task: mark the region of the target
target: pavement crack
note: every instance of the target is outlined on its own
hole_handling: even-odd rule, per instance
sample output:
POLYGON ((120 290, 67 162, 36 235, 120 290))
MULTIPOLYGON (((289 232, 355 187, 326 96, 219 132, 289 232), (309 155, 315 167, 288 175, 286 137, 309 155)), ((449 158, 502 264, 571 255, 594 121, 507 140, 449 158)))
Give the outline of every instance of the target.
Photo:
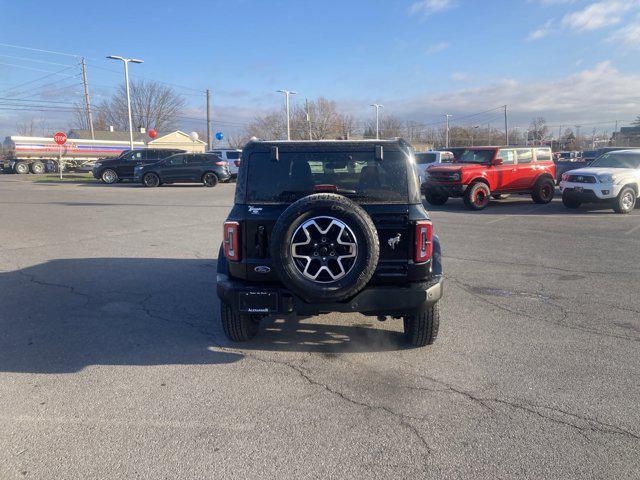
POLYGON ((28 273, 23 270, 16 271, 30 282, 40 286, 46 287, 50 287, 67 289, 71 294, 79 296, 85 299, 85 304, 82 306, 86 306, 91 300, 91 295, 83 292, 78 291, 75 286, 63 284, 61 283, 47 282, 36 278, 35 275, 28 273))
POLYGON ((581 415, 558 408, 549 406, 539 405, 528 403, 524 404, 497 398, 485 398, 484 401, 498 403, 509 407, 513 409, 524 411, 557 424, 567 426, 588 439, 585 433, 590 432, 621 435, 637 441, 640 440, 640 435, 634 433, 623 428, 581 415), (570 418, 564 419, 543 413, 538 409, 544 409, 570 418), (582 426, 576 422, 583 422, 582 426), (568 421, 570 419, 575 421, 568 421))

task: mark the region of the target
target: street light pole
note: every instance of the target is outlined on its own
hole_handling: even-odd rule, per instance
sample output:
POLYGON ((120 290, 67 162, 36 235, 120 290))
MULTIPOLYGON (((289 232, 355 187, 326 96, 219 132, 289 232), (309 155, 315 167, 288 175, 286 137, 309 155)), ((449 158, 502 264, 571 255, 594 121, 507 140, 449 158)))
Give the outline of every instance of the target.
POLYGON ((479 127, 479 125, 475 125, 472 130, 471 133, 471 145, 473 148, 474 144, 474 137, 475 133, 479 127))
POLYGON ((370 105, 370 106, 375 108, 376 114, 376 139, 379 140, 379 111, 383 106, 384 105, 374 103, 370 105))
POLYGON ((286 117, 287 119, 287 140, 291 140, 290 121, 290 95, 294 95, 298 93, 294 91, 285 90, 283 89, 284 90, 280 90, 276 91, 279 93, 283 93, 285 96, 286 117))
POLYGON ((445 148, 449 148, 449 119, 453 116, 450 114, 445 114, 445 148))
POLYGON ((133 128, 131 104, 130 93, 129 81, 128 66, 129 63, 143 63, 143 61, 139 59, 129 58, 125 58, 120 56, 110 55, 105 58, 116 60, 120 60, 124 63, 125 79, 125 84, 127 99, 128 115, 129 129, 130 149, 133 150, 133 128))

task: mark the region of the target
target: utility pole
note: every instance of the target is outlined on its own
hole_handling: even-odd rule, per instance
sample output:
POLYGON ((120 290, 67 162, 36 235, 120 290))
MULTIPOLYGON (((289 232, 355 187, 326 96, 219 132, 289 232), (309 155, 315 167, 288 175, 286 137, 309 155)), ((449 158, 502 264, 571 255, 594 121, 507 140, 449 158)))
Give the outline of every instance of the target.
POLYGON ((279 93, 283 93, 285 96, 286 120, 287 120, 287 140, 291 140, 290 119, 290 95, 294 95, 298 93, 297 92, 286 90, 282 89, 284 90, 280 90, 276 91, 279 93))
POLYGON ((508 125, 507 106, 508 105, 504 105, 504 118, 505 134, 506 146, 509 146, 509 140, 508 125))
POLYGON ((312 139, 311 118, 309 108, 308 99, 305 99, 305 104, 306 118, 308 126, 308 128, 309 140, 313 140, 312 139))
POLYGON ((210 104, 211 100, 210 89, 206 89, 206 130, 208 150, 210 150, 213 148, 212 141, 211 116, 211 109, 210 104))
POLYGON ((445 119, 445 148, 449 148, 449 132, 450 134, 449 125, 449 118, 453 116, 450 114, 446 114, 444 115, 445 119))
POLYGON ((84 57, 81 58, 81 62, 83 77, 84 89, 85 103, 88 121, 92 140, 95 140, 95 138, 91 108, 89 90, 88 86, 87 73, 86 65, 84 57))
POLYGON ((376 114, 376 139, 379 140, 379 111, 383 106, 384 105, 374 103, 370 105, 370 106, 375 108, 376 114))

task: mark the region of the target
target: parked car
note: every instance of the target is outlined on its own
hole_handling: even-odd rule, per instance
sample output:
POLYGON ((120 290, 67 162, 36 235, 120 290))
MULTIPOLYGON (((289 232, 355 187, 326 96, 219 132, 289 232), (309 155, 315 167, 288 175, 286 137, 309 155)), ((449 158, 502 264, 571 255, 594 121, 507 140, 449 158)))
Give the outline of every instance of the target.
POLYGON ((583 203, 603 203, 610 204, 615 212, 623 214, 630 213, 635 207, 640 191, 640 150, 621 150, 603 154, 599 157, 587 168, 569 171, 564 173, 560 185, 563 203, 567 208, 576 209, 583 203))
POLYGON ((414 154, 416 161, 416 166, 418 170, 420 185, 423 184, 427 167, 445 162, 451 162, 454 158, 453 153, 446 151, 429 151, 425 152, 417 152, 414 154))
POLYGON ((530 194, 535 203, 544 204, 549 203, 553 198, 555 190, 554 173, 555 169, 550 148, 546 147, 471 147, 461 153, 454 163, 449 164, 435 165, 428 168, 424 186, 425 198, 431 205, 443 205, 451 197, 462 197, 466 206, 474 211, 487 207, 491 197, 500 198, 507 194, 530 194))
POLYGON ((112 184, 124 180, 132 180, 134 176, 134 168, 139 165, 147 165, 152 164, 177 153, 183 153, 185 150, 175 149, 160 149, 148 148, 146 149, 125 150, 120 156, 110 159, 101 159, 95 162, 92 171, 94 178, 101 179, 103 183, 112 184))
POLYGON ((593 159, 589 157, 584 157, 579 154, 579 152, 559 152, 560 156, 554 158, 555 170, 555 179, 557 184, 559 184, 563 173, 567 171, 589 166, 593 159))
POLYGON ((242 150, 238 149, 216 149, 208 152, 208 153, 212 153, 217 155, 228 163, 231 176, 235 179, 237 175, 241 160, 242 150))
POLYGON ((227 163, 218 156, 213 154, 207 154, 179 153, 151 165, 136 165, 134 173, 134 180, 141 183, 146 187, 157 187, 163 184, 180 183, 201 183, 205 186, 210 187, 216 186, 218 182, 228 182, 231 177, 227 163))
POLYGON ((406 340, 415 347, 433 343, 437 335, 439 322, 438 300, 442 297, 442 273, 440 244, 428 215, 422 204, 410 145, 402 140, 366 141, 275 142, 252 141, 245 146, 239 172, 234 205, 223 227, 223 241, 218 258, 217 291, 220 301, 222 328, 232 341, 245 341, 256 335, 260 319, 271 314, 314 315, 331 312, 358 312, 369 316, 402 318, 406 340))

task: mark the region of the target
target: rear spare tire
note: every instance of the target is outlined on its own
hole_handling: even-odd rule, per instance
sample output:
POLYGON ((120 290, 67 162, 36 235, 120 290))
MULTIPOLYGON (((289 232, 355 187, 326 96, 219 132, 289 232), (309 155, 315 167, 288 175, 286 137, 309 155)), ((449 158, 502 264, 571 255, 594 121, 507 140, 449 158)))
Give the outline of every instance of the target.
POLYGON ((270 251, 274 269, 285 286, 308 302, 325 302, 341 301, 358 293, 372 277, 377 265, 379 256, 379 244, 377 231, 369 215, 357 204, 342 195, 320 193, 304 197, 293 203, 281 214, 274 227, 270 241, 270 251))

